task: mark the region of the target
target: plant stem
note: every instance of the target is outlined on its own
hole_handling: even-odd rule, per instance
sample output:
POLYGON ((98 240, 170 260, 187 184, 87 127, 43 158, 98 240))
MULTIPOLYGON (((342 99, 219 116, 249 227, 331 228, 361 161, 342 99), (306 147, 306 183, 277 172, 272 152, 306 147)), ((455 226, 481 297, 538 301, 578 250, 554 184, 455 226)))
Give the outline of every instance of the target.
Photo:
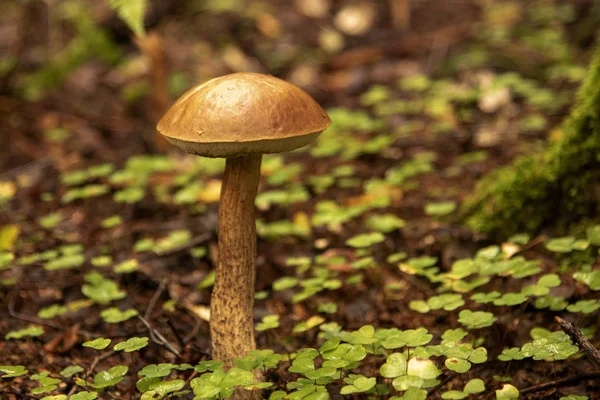
POLYGON ((255 349, 253 315, 254 291, 255 287, 256 241, 254 206, 260 175, 261 155, 249 155, 227 159, 222 185, 219 214, 219 254, 211 303, 211 316, 210 321, 213 359, 223 361, 228 368, 233 366, 233 359, 242 357, 255 349))

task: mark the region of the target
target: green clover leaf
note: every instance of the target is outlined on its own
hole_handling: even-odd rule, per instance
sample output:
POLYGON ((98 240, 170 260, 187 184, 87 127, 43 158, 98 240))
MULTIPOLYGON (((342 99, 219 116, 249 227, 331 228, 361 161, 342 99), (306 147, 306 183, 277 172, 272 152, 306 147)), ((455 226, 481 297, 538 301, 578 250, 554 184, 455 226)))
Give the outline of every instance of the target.
POLYGON ((457 358, 449 358, 445 360, 445 366, 449 369, 460 374, 464 373, 470 370, 471 366, 470 362, 466 360, 457 358))
POLYGON ((1 365, 0 368, 0 372, 4 373, 5 374, 1 377, 4 378, 9 378, 21 376, 26 374, 29 372, 25 367, 20 365, 14 366, 5 365, 1 365))
POLYGON ((378 243, 385 241, 385 236, 379 232, 374 232, 370 233, 360 234, 346 240, 346 245, 356 248, 366 248, 378 243))
POLYGON ((400 353, 393 353, 387 357, 386 362, 381 366, 380 371, 381 376, 388 378, 394 378, 407 374, 407 365, 408 365, 406 357, 400 353))
POLYGON ((133 337, 125 341, 117 344, 112 348, 116 351, 133 352, 142 349, 148 345, 149 338, 145 337, 133 337))
POLYGON ((106 348, 111 342, 111 339, 103 338, 98 338, 91 341, 87 341, 82 344, 82 346, 87 347, 93 348, 97 350, 102 350, 106 348))
POLYGON ((101 316, 105 322, 110 323, 118 323, 126 321, 138 315, 137 310, 133 309, 129 309, 122 311, 115 307, 111 307, 101 312, 101 316))
POLYGON ((12 331, 7 333, 5 337, 6 340, 15 339, 20 339, 26 337, 35 337, 43 335, 44 331, 42 327, 38 326, 30 325, 28 327, 23 329, 19 330, 12 331))
POLYGON ((166 363, 162 363, 160 364, 153 364, 147 365, 138 372, 138 375, 148 378, 164 377, 169 375, 175 366, 174 364, 166 363))
POLYGON ((478 329, 490 326, 496 321, 496 317, 492 313, 479 311, 473 312, 469 310, 463 310, 459 313, 459 317, 458 321, 465 326, 470 329, 478 329))
POLYGON ((341 388, 340 394, 344 395, 349 394, 366 392, 373 388, 376 384, 376 378, 370 378, 363 376, 359 376, 351 380, 351 384, 350 384, 341 388))
POLYGON ((496 399, 499 400, 518 400, 519 396, 519 391, 517 388, 510 384, 504 384, 502 388, 503 389, 496 390, 496 399))

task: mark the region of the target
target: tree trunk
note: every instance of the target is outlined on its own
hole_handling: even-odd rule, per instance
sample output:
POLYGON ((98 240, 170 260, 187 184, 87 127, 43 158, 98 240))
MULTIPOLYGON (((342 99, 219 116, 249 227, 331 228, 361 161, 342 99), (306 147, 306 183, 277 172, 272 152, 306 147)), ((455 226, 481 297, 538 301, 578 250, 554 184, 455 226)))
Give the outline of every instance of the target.
POLYGON ((256 270, 256 238, 254 206, 260 175, 261 155, 251 155, 227 159, 222 186, 219 213, 219 254, 211 303, 211 315, 210 322, 213 359, 223 361, 228 369, 233 366, 233 359, 244 356, 255 348, 253 310, 256 270))

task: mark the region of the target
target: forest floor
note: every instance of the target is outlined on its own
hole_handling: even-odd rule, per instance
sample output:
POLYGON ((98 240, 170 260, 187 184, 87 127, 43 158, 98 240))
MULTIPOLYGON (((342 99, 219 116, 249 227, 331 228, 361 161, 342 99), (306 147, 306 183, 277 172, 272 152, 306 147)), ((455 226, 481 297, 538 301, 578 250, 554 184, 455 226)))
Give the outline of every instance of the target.
MULTIPOLYGON (((560 134, 560 123, 569 112, 589 58, 599 11, 592 1, 479 2, 415 0, 409 27, 387 11, 388 2, 373 2, 373 21, 363 9, 365 32, 358 36, 333 17, 346 5, 338 0, 326 14, 315 19, 298 11, 312 2, 271 1, 236 9, 237 2, 205 2, 208 9, 172 1, 154 2, 146 19, 149 31, 158 31, 166 45, 169 95, 174 97, 201 80, 239 70, 272 73, 303 87, 329 112, 334 124, 310 147, 289 154, 264 156, 257 208, 259 240, 255 311, 258 348, 281 354, 285 359, 265 375, 275 385, 263 393, 268 394, 297 379, 285 358, 303 348, 317 348, 340 331, 426 328, 437 345, 445 332, 469 327, 468 343, 487 352, 486 362, 473 363, 466 375, 438 362, 440 384, 427 390, 430 399, 461 388, 469 378, 482 379, 487 390, 470 398, 492 398, 505 381, 522 390, 566 377, 583 377, 575 383, 525 392, 524 398, 557 399, 570 394, 600 399, 599 379, 584 379, 583 374, 598 369, 582 353, 539 356, 534 353, 509 361, 498 360, 504 349, 517 348, 560 329, 553 318, 556 314, 575 323, 595 344, 600 340, 598 315, 597 240, 592 236, 553 238, 551 229, 533 237, 524 234, 498 241, 460 225, 456 214, 480 177, 520 155, 539 150, 560 134), (462 308, 494 314, 495 323, 478 327, 458 316, 462 308), (542 284, 559 276, 559 284, 542 284)), ((193 364, 211 359, 208 317, 213 260, 217 255, 217 215, 222 161, 189 156, 156 142, 153 129, 162 111, 152 104, 151 68, 126 27, 104 7, 67 7, 51 13, 38 1, 27 5, 0 5, 0 50, 10 50, 19 63, 0 71, 0 304, 0 366, 24 366, 32 375, 0 379, 0 399, 40 398, 84 390, 73 382, 119 365, 130 371, 116 379, 99 398, 137 398, 135 374, 151 363, 193 364), (149 345, 129 354, 82 347, 81 343, 104 337, 117 343, 133 337, 149 337, 149 345), (95 50, 90 56, 78 53, 83 62, 73 66, 61 50, 75 39, 95 50), (87 43, 101 32, 107 43, 87 43)), ((373 349, 351 372, 375 378, 390 352, 373 349)), ((190 382, 204 371, 173 371, 170 377, 190 382)), ((330 397, 337 398, 344 384, 340 379, 327 385, 330 397)), ((385 392, 354 393, 355 398, 388 398, 385 392)), ((397 386, 378 376, 378 388, 397 386)))

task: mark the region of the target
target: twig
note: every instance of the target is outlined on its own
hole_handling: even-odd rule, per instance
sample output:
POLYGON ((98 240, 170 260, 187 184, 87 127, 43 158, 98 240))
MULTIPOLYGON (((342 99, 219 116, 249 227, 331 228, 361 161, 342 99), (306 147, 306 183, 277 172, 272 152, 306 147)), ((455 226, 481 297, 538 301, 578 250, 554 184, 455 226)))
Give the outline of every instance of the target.
POLYGON ((171 321, 169 317, 164 323, 168 326, 175 337, 181 349, 185 349, 185 343, 178 332, 172 321, 171 321))
POLYGON ((160 283, 155 293, 150 301, 148 306, 144 315, 144 318, 148 319, 150 316, 157 302, 165 288, 168 281, 167 279, 163 279, 160 283))
MULTIPOLYGON (((8 305, 9 315, 14 318, 28 322, 48 327, 57 330, 62 331, 63 327, 55 325, 40 318, 30 315, 20 313, 15 310, 14 306, 14 295, 10 299, 8 305)), ((101 337, 98 335, 85 330, 81 330, 77 331, 84 336, 94 338, 101 337)))
POLYGON ((188 242, 181 246, 170 249, 163 253, 153 253, 139 259, 140 262, 145 262, 150 260, 156 257, 161 257, 170 255, 193 247, 210 239, 212 235, 208 233, 204 233, 190 239, 188 242))
MULTIPOLYGON (((93 362, 83 376, 82 379, 87 379, 92 373, 100 361, 113 355, 117 352, 113 350, 113 351, 108 352, 94 358, 93 362)), ((71 389, 67 396, 69 396, 73 395, 77 389, 78 385, 74 385, 71 389)))
POLYGON ((427 397, 431 396, 447 384, 450 380, 454 378, 456 376, 451 375, 447 375, 443 381, 439 384, 427 390, 427 397))
POLYGON ((600 371, 592 371, 592 372, 576 375, 571 377, 553 381, 533 386, 520 390, 521 394, 531 393, 561 386, 566 386, 573 385, 585 380, 589 380, 596 379, 600 378, 600 371))
POLYGON ((554 318, 564 332, 570 337, 572 341, 578 344, 592 359, 598 365, 600 365, 600 351, 595 347, 592 344, 573 324, 557 316, 554 317, 554 318))
MULTIPOLYGON (((197 319, 197 322, 192 330, 183 340, 184 343, 187 344, 196 336, 199 331, 203 321, 199 319, 197 319)), ((190 312, 190 314, 196 318, 199 318, 197 316, 190 312)))
POLYGON ((46 326, 58 330, 62 329, 60 327, 49 322, 43 320, 37 317, 19 313, 15 309, 15 300, 14 302, 15 294, 9 299, 8 307, 9 315, 14 318, 44 326, 46 326))
POLYGON ((130 391, 129 400, 132 400, 135 392, 136 386, 136 374, 135 361, 133 353, 130 353, 131 357, 132 373, 132 379, 130 387, 130 391))
POLYGON ((46 168, 51 165, 52 165, 53 159, 51 156, 48 156, 43 158, 32 161, 24 165, 15 168, 0 174, 0 178, 7 178, 14 175, 18 175, 29 171, 30 170, 40 169, 41 170, 46 168))
POLYGON ((15 395, 16 396, 21 396, 32 399, 37 399, 37 397, 32 396, 28 394, 20 392, 18 392, 9 387, 6 387, 2 386, 1 388, 0 386, 1 391, 5 391, 5 390, 10 393, 15 395))
POLYGON ((152 338, 156 343, 160 345, 164 345, 168 350, 179 358, 181 358, 180 352, 172 346, 164 336, 150 325, 150 323, 143 317, 138 315, 138 319, 147 327, 150 332, 152 338))

